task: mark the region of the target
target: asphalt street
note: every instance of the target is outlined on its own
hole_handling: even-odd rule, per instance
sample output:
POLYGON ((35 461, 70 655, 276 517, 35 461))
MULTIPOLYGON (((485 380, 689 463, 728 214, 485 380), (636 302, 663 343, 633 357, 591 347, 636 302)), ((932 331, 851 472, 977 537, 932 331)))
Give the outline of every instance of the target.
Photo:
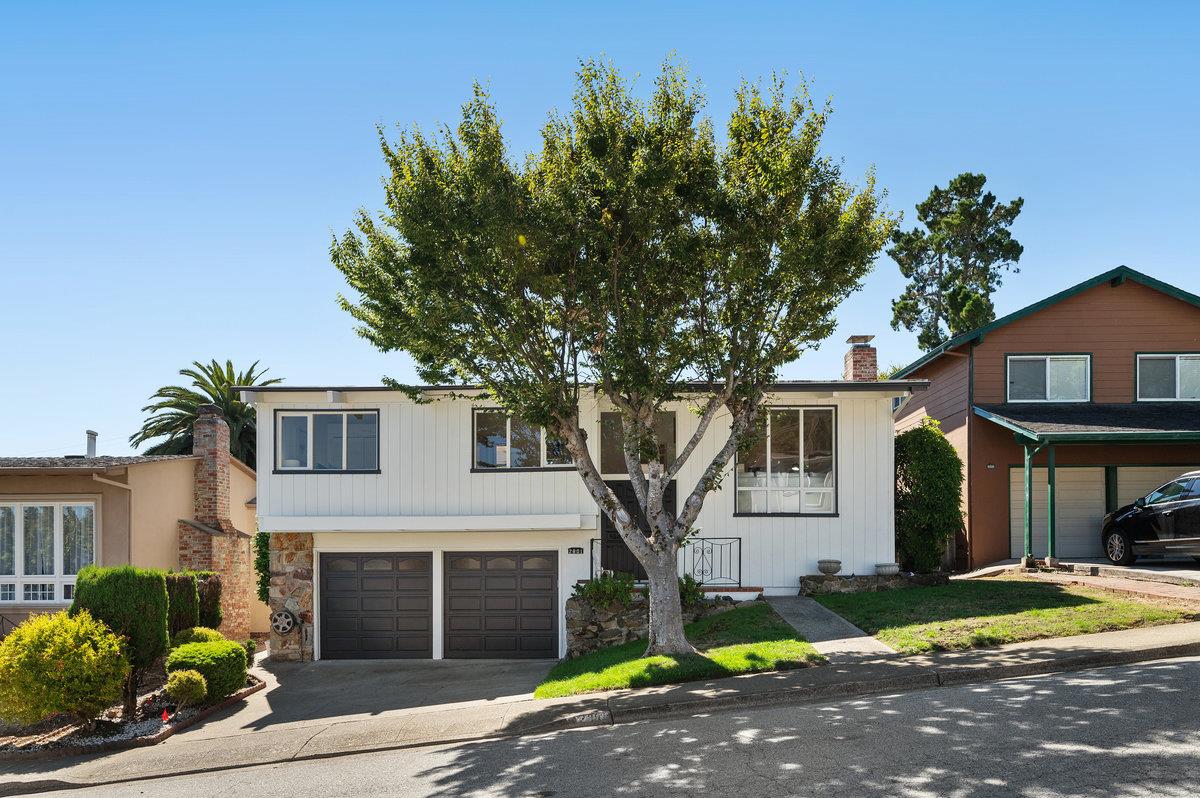
POLYGON ((537 796, 541 798, 622 795, 671 796, 931 796, 1083 796, 1194 797, 1200 794, 1200 658, 1189 658, 887 696, 735 712, 467 744, 339 757, 53 793, 66 796, 257 796, 537 796))

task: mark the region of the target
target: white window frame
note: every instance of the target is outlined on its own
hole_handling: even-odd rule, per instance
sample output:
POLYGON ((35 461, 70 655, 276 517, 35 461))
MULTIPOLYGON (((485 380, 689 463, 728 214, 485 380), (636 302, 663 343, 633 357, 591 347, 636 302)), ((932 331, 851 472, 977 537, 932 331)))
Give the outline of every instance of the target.
POLYGON ((1075 353, 1073 354, 1024 354, 1010 355, 1006 356, 1005 381, 1006 402, 1011 403, 1053 403, 1057 404, 1072 403, 1086 403, 1091 402, 1092 376, 1092 356, 1088 353, 1075 353), (1053 360, 1078 360, 1082 358, 1085 362, 1084 384, 1085 392, 1085 397, 1081 399, 1013 399, 1010 394, 1011 384, 1011 365, 1013 361, 1041 361, 1045 363, 1047 397, 1049 393, 1049 362, 1053 360))
POLYGON ((93 513, 93 525, 92 536, 93 564, 100 565, 101 541, 101 506, 99 496, 90 495, 81 497, 42 496, 0 497, 0 506, 13 508, 15 516, 14 541, 14 575, 0 575, 0 585, 14 585, 14 598, 10 600, 0 600, 0 606, 69 606, 73 600, 65 596, 65 587, 75 585, 77 574, 64 575, 63 528, 63 506, 91 505, 93 513), (24 575, 24 508, 29 506, 54 506, 53 540, 54 575, 24 575), (47 584, 53 585, 55 598, 48 600, 25 600, 24 595, 24 586, 47 584))
POLYGON ((1135 401, 1140 402, 1198 402, 1200 398, 1180 398, 1182 375, 1180 360, 1193 360, 1200 361, 1200 353, 1189 352, 1187 353, 1139 353, 1137 357, 1136 370, 1135 401), (1140 396, 1141 367, 1143 359, 1175 359, 1175 390, 1174 397, 1166 398, 1144 398, 1140 396))
POLYGON ((740 452, 735 459, 733 479, 734 487, 734 516, 834 517, 839 514, 838 490, 840 481, 838 472, 839 460, 838 412, 836 406, 824 405, 797 406, 793 405, 763 406, 760 411, 766 422, 766 484, 761 487, 741 487, 737 485, 737 465, 740 461, 740 452), (805 422, 804 416, 806 411, 832 412, 832 463, 833 485, 829 487, 807 487, 802 484, 796 487, 771 486, 772 435, 771 428, 771 412, 776 411, 799 411, 801 482, 803 482, 805 422), (738 493, 762 491, 767 493, 767 511, 738 511, 738 493), (794 490, 800 494, 800 512, 774 510, 772 495, 794 490), (804 511, 806 494, 830 494, 830 511, 804 511))
POLYGON ((374 408, 333 408, 309 410, 277 410, 275 416, 274 469, 275 473, 353 474, 371 474, 380 472, 381 448, 381 415, 379 410, 374 408), (376 466, 372 469, 348 468, 348 416, 373 414, 376 418, 376 466), (316 415, 340 415, 342 419, 342 469, 318 469, 314 467, 315 453, 314 442, 316 415), (283 467, 283 419, 289 417, 303 417, 307 419, 307 463, 301 466, 283 467))
POLYGON ((471 452, 470 467, 471 471, 485 473, 489 472, 512 471, 575 470, 574 464, 549 464, 547 456, 547 428, 543 426, 539 427, 539 453, 541 466, 523 466, 515 467, 511 465, 510 448, 511 444, 513 415, 498 407, 472 407, 471 420, 471 437, 470 442, 471 452), (479 465, 477 457, 477 418, 482 413, 504 413, 506 422, 505 429, 505 446, 506 464, 489 467, 479 465))

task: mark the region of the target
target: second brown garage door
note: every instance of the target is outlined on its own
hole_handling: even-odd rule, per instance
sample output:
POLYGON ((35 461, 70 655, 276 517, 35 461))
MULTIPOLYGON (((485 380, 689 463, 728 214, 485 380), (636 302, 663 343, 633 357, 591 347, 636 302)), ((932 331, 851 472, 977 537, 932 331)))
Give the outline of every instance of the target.
POLYGON ((553 552, 465 552, 445 554, 445 658, 557 658, 557 554, 553 552))

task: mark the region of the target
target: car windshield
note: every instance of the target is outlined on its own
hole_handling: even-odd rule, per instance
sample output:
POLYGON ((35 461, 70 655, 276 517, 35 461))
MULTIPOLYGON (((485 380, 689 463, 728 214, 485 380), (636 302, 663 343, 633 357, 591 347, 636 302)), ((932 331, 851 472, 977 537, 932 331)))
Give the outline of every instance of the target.
POLYGON ((1150 505, 1187 498, 1192 495, 1191 486, 1194 479, 1187 479, 1176 480, 1165 485, 1150 493, 1145 500, 1145 504, 1150 505))

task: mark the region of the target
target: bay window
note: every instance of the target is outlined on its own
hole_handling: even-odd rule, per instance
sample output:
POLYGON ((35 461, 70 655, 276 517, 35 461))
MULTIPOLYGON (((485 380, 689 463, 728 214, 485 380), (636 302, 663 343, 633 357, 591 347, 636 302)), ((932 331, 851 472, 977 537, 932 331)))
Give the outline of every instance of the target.
POLYGON ((832 515, 836 513, 836 424, 835 409, 831 407, 774 407, 765 409, 759 417, 757 435, 750 449, 738 454, 735 466, 736 498, 735 512, 739 514, 832 515))
POLYGON ((333 410, 329 411, 277 411, 276 432, 276 471, 322 472, 331 473, 377 472, 379 468, 379 413, 375 410, 333 410))
POLYGON ((1200 401, 1200 353, 1186 353, 1184 354, 1149 354, 1137 356, 1137 400, 1142 401, 1200 401))
POLYGON ((1090 402, 1090 355, 1071 354, 1067 355, 1013 355, 1007 357, 1007 397, 1009 402, 1090 402))
POLYGON ((544 428, 513 417, 501 409, 476 409, 473 413, 473 449, 472 470, 482 470, 568 468, 574 464, 564 441, 544 428))
POLYGON ((56 501, 39 499, 29 501, 0 503, 0 603, 66 602, 71 600, 76 576, 82 568, 95 562, 97 521, 95 503, 90 501, 56 501))

